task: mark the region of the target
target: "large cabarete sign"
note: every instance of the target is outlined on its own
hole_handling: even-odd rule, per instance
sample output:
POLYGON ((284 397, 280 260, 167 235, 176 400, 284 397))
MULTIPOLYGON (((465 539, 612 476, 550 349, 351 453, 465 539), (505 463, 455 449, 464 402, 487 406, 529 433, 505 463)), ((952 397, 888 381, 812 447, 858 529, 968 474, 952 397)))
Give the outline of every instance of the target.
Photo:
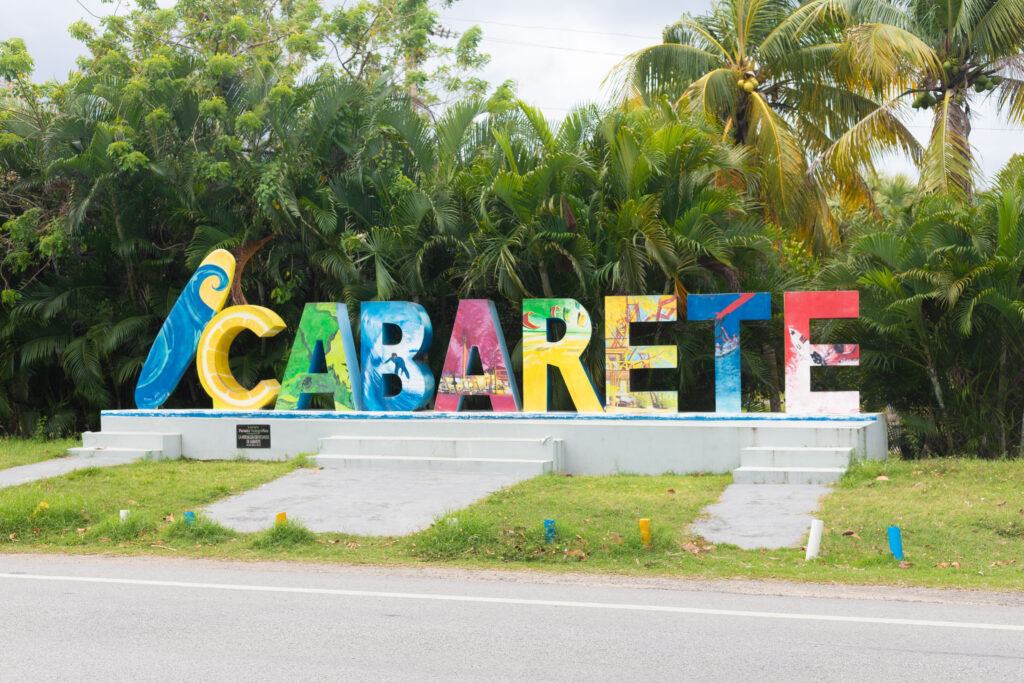
MULTIPOLYGON (((460 300, 440 379, 436 381, 424 359, 432 341, 432 324, 426 309, 413 302, 364 302, 360 311, 360 353, 358 357, 346 305, 339 303, 308 303, 304 309, 282 381, 267 378, 249 390, 240 384, 229 369, 229 350, 234 339, 245 329, 261 337, 272 337, 286 328, 284 321, 271 309, 252 305, 224 307, 235 272, 235 260, 229 252, 219 249, 208 256, 191 279, 162 327, 142 369, 134 397, 139 408, 160 408, 194 361, 202 384, 217 409, 254 409, 299 410, 307 408, 314 394, 331 395, 337 411, 413 411, 426 407, 433 397, 436 412, 458 412, 465 396, 487 396, 495 412, 547 412, 549 407, 549 369, 560 371, 578 412, 677 412, 677 391, 631 391, 630 372, 637 370, 677 368, 677 348, 670 346, 635 346, 630 343, 630 324, 677 321, 678 299, 672 295, 609 296, 605 300, 605 397, 602 401, 581 358, 592 337, 592 318, 577 300, 561 298, 529 299, 522 302, 523 393, 519 391, 493 301, 460 300), (563 327, 564 333, 555 340, 554 328, 563 327), (481 374, 470 374, 471 368, 482 368, 481 374)), ((811 392, 810 367, 858 364, 859 346, 810 343, 810 319, 856 317, 860 309, 857 291, 831 292, 791 292, 784 294, 786 412, 801 414, 846 414, 859 412, 858 392, 811 392)), ((686 297, 687 321, 714 321, 716 413, 741 411, 740 321, 770 319, 771 302, 769 293, 691 294, 686 297)))

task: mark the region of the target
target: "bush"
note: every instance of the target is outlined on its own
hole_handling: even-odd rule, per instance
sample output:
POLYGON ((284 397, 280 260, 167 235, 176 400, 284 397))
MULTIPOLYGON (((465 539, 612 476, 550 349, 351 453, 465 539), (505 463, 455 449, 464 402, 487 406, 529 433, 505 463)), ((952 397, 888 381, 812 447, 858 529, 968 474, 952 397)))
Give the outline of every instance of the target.
POLYGON ((107 538, 116 543, 135 541, 147 534, 156 531, 156 525, 152 518, 137 512, 132 512, 123 522, 117 514, 106 518, 90 530, 88 537, 98 539, 107 538))
POLYGON ((316 536, 313 532, 299 522, 290 520, 286 522, 276 524, 271 528, 260 533, 252 540, 251 547, 255 549, 276 549, 292 547, 311 543, 315 540, 316 536))
POLYGON ((180 517, 165 530, 165 536, 168 540, 181 541, 189 541, 198 543, 215 544, 235 538, 237 534, 234 530, 227 528, 203 515, 197 514, 193 523, 187 525, 184 517, 180 517))
POLYGON ((89 519, 80 503, 74 499, 62 496, 58 497, 50 497, 37 488, 8 492, 0 502, 0 543, 23 539, 33 535, 59 534, 65 531, 73 532, 88 525, 89 519))

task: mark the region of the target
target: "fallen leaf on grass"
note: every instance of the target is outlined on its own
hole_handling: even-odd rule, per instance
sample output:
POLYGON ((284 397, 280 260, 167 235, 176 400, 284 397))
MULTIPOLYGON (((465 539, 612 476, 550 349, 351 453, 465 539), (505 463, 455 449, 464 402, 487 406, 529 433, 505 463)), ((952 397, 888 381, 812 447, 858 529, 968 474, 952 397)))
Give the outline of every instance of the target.
POLYGON ((1006 505, 1006 501, 1004 500, 996 504, 997 508, 999 506, 1004 506, 1006 505))
POLYGON ((111 539, 108 537, 101 537, 99 540, 102 542, 111 542, 111 539))
POLYGON ((353 541, 347 541, 345 544, 346 548, 351 549, 357 549, 359 548, 359 544, 353 541))
POLYGON ((884 475, 879 475, 881 476, 876 477, 876 481, 889 481, 888 477, 884 475))
POLYGON ((90 527, 85 527, 83 528, 78 528, 76 529, 77 533, 82 534, 86 533, 87 532, 92 528, 90 527))
POLYGON ((127 502, 127 504, 134 505, 139 505, 139 503, 137 501, 129 499, 127 502))
POLYGON ((957 561, 953 561, 950 566, 953 568, 960 568, 961 564, 957 561))
POLYGON ((168 522, 174 522, 174 518, 173 514, 166 515, 168 516, 163 517, 163 521, 168 522))
POLYGON ((576 549, 571 550, 567 550, 566 553, 567 556, 574 557, 581 561, 586 561, 587 557, 583 550, 576 549))
POLYGON ((153 547, 168 550, 175 552, 178 552, 173 548, 165 545, 159 544, 150 544, 150 547, 153 547))
POLYGON ((914 564, 908 561, 901 561, 899 564, 899 568, 904 569, 910 568, 910 567, 914 566, 914 564))
POLYGON ((940 568, 947 568, 951 565, 950 564, 949 562, 941 562, 936 564, 933 566, 940 568))
POLYGON ((675 489, 670 488, 670 489, 667 490, 667 493, 671 494, 675 494, 676 493, 675 489))
POLYGON ((842 533, 842 536, 846 536, 855 538, 859 540, 861 537, 856 533, 852 530, 847 530, 842 533))
POLYGON ((11 533, 9 536, 9 541, 17 541, 17 534, 15 533, 11 533))
POLYGON ((923 471, 919 470, 915 470, 910 473, 913 475, 921 475, 923 471))
POLYGON ((682 545, 682 549, 695 555, 699 555, 702 553, 710 552, 715 550, 716 546, 703 543, 702 539, 695 539, 697 540, 692 540, 682 545))
POLYGON ((995 561, 989 564, 990 567, 1005 566, 1014 564, 1015 560, 1012 559, 1007 561, 995 561))

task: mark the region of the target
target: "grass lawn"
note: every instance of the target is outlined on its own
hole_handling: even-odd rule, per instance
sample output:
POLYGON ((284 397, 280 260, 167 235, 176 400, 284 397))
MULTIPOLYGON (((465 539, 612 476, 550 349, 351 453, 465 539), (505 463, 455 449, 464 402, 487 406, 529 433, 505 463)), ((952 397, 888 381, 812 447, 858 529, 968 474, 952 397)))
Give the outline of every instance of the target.
POLYGON ((4 469, 64 456, 68 448, 80 445, 80 439, 76 438, 51 441, 14 439, 0 437, 0 469, 4 469))
POLYGON ((709 578, 734 577, 804 581, 1024 590, 1024 462, 987 462, 966 459, 857 465, 825 501, 819 515, 827 524, 820 558, 804 563, 802 549, 746 551, 730 546, 712 546, 690 534, 687 527, 705 505, 716 500, 730 476, 644 476, 574 477, 547 475, 519 483, 438 521, 431 529, 404 537, 360 537, 335 534, 313 534, 293 522, 256 534, 237 534, 199 516, 197 524, 186 526, 180 512, 256 486, 301 466, 299 460, 287 463, 170 461, 83 470, 56 479, 0 490, 0 552, 42 551, 257 559, 284 559, 365 564, 440 565, 479 568, 535 569, 709 578), (901 525, 908 567, 900 568, 888 553, 886 526, 901 525), (637 528, 638 517, 652 518, 652 544, 645 548, 637 528), (545 544, 543 519, 556 519, 557 539, 545 544), (132 509, 128 523, 118 522, 118 509, 132 509))

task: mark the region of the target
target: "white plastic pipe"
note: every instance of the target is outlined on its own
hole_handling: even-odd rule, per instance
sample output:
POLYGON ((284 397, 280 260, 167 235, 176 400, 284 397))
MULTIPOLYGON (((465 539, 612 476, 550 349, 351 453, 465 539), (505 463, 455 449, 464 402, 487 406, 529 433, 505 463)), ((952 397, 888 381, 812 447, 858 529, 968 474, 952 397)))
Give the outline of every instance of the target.
POLYGON ((806 550, 805 561, 809 560, 817 556, 819 552, 824 525, 823 520, 813 519, 811 526, 806 550))
POLYGON ((125 509, 121 509, 123 510, 120 510, 120 521, 123 522, 128 518, 129 514, 129 510, 125 509))

